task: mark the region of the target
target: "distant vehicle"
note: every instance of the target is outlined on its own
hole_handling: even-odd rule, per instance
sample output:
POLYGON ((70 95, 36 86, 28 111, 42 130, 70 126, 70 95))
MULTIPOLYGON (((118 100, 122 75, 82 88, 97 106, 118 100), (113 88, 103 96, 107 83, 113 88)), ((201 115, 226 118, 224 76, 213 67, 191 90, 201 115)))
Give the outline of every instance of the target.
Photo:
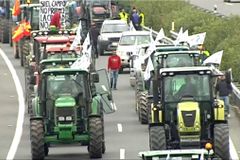
POLYGON ((129 26, 127 23, 127 22, 120 20, 105 20, 102 25, 100 32, 100 34, 98 38, 98 42, 97 47, 98 51, 102 56, 104 53, 104 51, 111 51, 116 50, 119 40, 122 34, 122 32, 127 31, 129 30, 129 26))
POLYGON ((231 0, 224 0, 224 2, 231 2, 231 0))
POLYGON ((137 52, 137 48, 142 45, 149 45, 151 41, 151 37, 150 32, 146 31, 125 31, 127 32, 123 32, 121 37, 119 41, 119 43, 117 49, 117 55, 120 56, 120 57, 122 61, 122 66, 121 70, 123 70, 123 68, 127 68, 130 67, 130 58, 132 54, 137 52))

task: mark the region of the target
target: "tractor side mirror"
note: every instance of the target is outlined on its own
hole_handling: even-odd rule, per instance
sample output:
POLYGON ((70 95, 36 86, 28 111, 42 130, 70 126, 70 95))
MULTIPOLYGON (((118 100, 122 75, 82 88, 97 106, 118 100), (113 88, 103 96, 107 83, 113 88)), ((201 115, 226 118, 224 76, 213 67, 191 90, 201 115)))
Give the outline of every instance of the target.
POLYGON ((99 81, 99 74, 95 72, 93 73, 91 73, 91 77, 94 83, 98 83, 99 81))

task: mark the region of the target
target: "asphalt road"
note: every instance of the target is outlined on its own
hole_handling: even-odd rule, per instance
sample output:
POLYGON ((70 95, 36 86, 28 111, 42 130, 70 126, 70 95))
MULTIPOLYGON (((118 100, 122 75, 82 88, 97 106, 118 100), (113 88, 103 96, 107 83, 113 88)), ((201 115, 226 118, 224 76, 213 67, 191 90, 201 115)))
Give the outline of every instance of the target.
MULTIPOLYGON (((139 151, 148 150, 148 130, 147 125, 141 125, 138 120, 134 107, 134 92, 129 83, 129 74, 126 73, 119 76, 118 90, 114 91, 113 92, 114 97, 117 108, 117 112, 105 116, 105 134, 107 150, 102 159, 137 159, 137 155, 139 151)), ((11 143, 14 133, 18 110, 18 106, 17 95, 13 81, 9 72, 0 56, 0 91, 1 95, 0 98, 1 102, 0 123, 1 130, 0 135, 2 139, 0 142, 0 159, 5 159, 11 143)), ((50 148, 49 156, 45 159, 88 159, 87 147, 75 146, 60 146, 62 147, 50 148)), ((27 114, 25 114, 22 137, 16 154, 14 159, 31 159, 30 149, 29 126, 29 118, 27 114)), ((233 113, 230 122, 230 132, 235 146, 240 152, 240 140, 239 136, 240 130, 239 128, 240 124, 238 120, 233 113)), ((24 83, 23 70, 20 66, 19 60, 13 59, 12 50, 8 45, 2 45, 2 48, 12 62, 16 70, 23 87, 24 87, 24 83)), ((105 68, 106 64, 107 56, 103 56, 97 62, 98 69, 105 68)))
POLYGON ((226 16, 235 15, 240 15, 240 9, 239 11, 240 5, 240 0, 231 0, 231 2, 229 3, 227 3, 222 0, 185 0, 187 1, 194 5, 199 6, 199 7, 213 11, 213 9, 216 4, 217 8, 217 12, 221 14, 226 16))

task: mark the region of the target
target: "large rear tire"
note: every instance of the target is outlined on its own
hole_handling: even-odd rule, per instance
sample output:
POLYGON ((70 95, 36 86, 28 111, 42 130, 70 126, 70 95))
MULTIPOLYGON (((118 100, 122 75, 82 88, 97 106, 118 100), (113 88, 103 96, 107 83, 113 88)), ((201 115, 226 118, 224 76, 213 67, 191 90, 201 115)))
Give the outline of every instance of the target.
POLYGON ((30 129, 31 145, 31 149, 32 159, 44 159, 45 153, 46 149, 45 151, 44 136, 44 125, 42 120, 31 120, 30 123, 30 129))
POLYGON ((166 150, 166 140, 165 131, 163 126, 152 126, 151 128, 150 126, 149 133, 149 142, 150 150, 166 150))
POLYGON ((103 146, 103 132, 102 121, 100 117, 91 117, 89 120, 89 135, 90 133, 89 152, 90 158, 102 158, 103 146))
POLYGON ((30 41, 28 40, 24 40, 23 43, 22 49, 22 53, 23 57, 21 59, 22 62, 21 63, 22 66, 29 66, 28 62, 27 62, 26 58, 29 54, 30 48, 30 44, 29 46, 30 41))
POLYGON ((7 19, 3 19, 1 25, 2 23, 2 28, 1 32, 2 36, 2 43, 9 43, 9 34, 10 30, 9 29, 9 25, 8 27, 9 24, 7 19))
POLYGON ((215 124, 214 129, 214 150, 216 155, 220 158, 225 160, 226 158, 226 160, 230 158, 229 149, 229 128, 227 124, 215 124))
POLYGON ((139 119, 142 125, 143 124, 148 124, 148 103, 147 96, 147 92, 142 92, 139 98, 139 119))

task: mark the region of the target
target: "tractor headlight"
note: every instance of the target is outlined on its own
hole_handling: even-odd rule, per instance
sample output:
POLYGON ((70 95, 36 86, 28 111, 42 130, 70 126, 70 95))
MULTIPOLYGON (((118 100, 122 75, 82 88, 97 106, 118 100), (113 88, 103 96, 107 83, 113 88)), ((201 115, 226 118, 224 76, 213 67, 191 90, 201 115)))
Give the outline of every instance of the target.
POLYGON ((60 34, 62 34, 62 31, 57 32, 60 34))
POLYGON ((65 29, 64 34, 68 34, 68 31, 66 30, 65 29))
POLYGON ((46 31, 45 30, 44 35, 48 35, 48 32, 46 31))
POLYGON ((67 116, 66 119, 66 121, 72 121, 72 117, 71 116, 67 116))
POLYGON ((65 119, 65 118, 61 116, 59 117, 58 118, 59 121, 64 121, 65 119))
POLYGON ((44 34, 42 32, 38 32, 39 36, 40 35, 44 34))
POLYGON ((37 34, 38 33, 36 33, 31 34, 33 35, 34 38, 37 34))

